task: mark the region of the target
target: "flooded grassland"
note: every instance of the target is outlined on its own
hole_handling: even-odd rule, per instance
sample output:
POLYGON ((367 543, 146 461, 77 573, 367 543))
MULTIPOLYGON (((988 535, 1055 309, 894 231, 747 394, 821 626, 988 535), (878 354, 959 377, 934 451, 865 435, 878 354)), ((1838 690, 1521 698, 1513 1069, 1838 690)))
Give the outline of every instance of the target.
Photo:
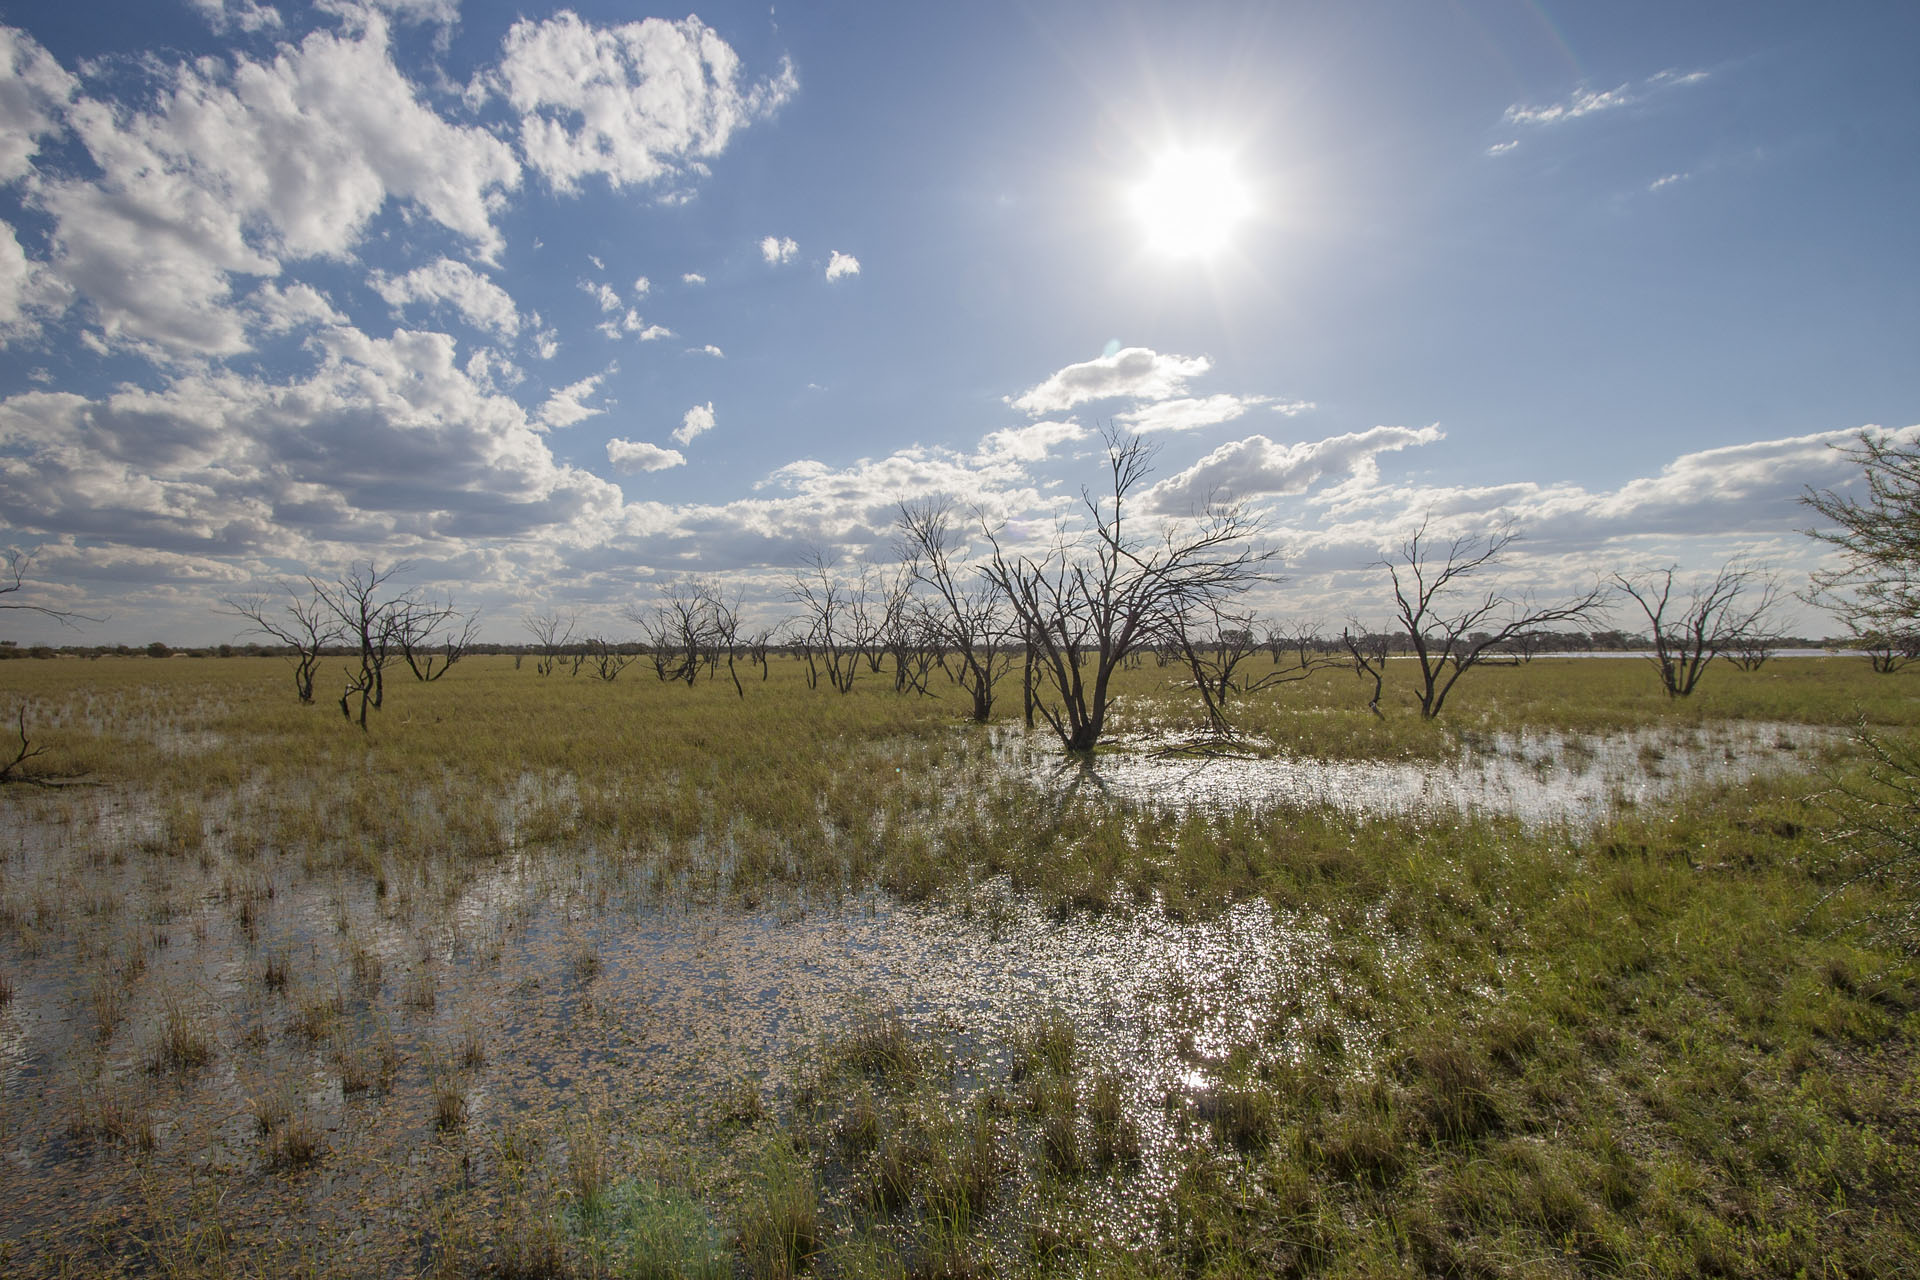
MULTIPOLYGON (((80 786, 0 791, 0 1268, 11 1274, 617 1275, 1340 1272, 1771 1274, 1817 1256, 1843 1274, 1872 1274, 1913 1242, 1915 970, 1902 953, 1804 923, 1835 875, 1818 837, 1818 768, 1844 769, 1844 674, 1808 662, 1798 690, 1727 671, 1722 703, 1676 711, 1649 684, 1642 724, 1622 726, 1633 690, 1599 682, 1584 726, 1550 673, 1503 672, 1454 727, 1374 721, 1340 684, 1270 708, 1232 755, 1177 753, 1183 702, 1151 672, 1135 673, 1114 750, 1069 767, 1014 720, 985 731, 955 723, 956 702, 808 690, 779 664, 761 687, 606 684, 476 662, 436 685, 396 687, 365 738, 324 707, 299 708, 270 662, 8 663, 0 685, 80 786), (1284 750, 1344 725, 1378 754, 1305 757, 1284 750)), ((1897 717, 1904 682, 1861 686, 1897 717)))

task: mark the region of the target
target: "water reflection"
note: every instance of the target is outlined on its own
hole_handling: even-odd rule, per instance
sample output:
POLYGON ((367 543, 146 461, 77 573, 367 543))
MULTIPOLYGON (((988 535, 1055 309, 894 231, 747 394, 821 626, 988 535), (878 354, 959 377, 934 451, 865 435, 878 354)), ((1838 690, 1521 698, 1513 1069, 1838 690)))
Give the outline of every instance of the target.
POLYGON ((1253 751, 1192 753, 1141 741, 1087 760, 1062 760, 1052 739, 1013 730, 999 731, 995 742, 1002 759, 1052 789, 1097 793, 1149 807, 1198 806, 1216 810, 1326 807, 1361 815, 1412 816, 1439 811, 1508 815, 1530 826, 1596 824, 1629 809, 1673 798, 1692 786, 1732 783, 1803 768, 1808 754, 1836 740, 1832 730, 1786 723, 1738 722, 1702 727, 1656 727, 1602 736, 1524 730, 1468 737, 1454 756, 1425 761, 1333 760, 1254 755, 1253 751))

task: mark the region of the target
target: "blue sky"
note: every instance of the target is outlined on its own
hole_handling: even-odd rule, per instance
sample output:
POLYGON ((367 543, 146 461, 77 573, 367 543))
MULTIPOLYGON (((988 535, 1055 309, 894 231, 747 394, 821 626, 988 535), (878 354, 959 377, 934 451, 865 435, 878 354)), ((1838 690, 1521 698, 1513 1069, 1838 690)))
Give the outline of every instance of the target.
POLYGON ((1904 432, 1918 423, 1919 11, 1908 5, 1230 4, 708 5, 697 10, 448 0, 160 0, 56 6, 0 0, 0 543, 32 552, 32 598, 108 618, 74 634, 11 615, 14 638, 190 643, 234 638, 217 600, 287 575, 407 559, 412 582, 485 610, 489 637, 512 640, 529 609, 577 610, 601 631, 682 573, 726 576, 768 621, 806 553, 885 558, 896 500, 942 492, 1038 534, 1097 477, 1100 425, 1145 429, 1161 448, 1143 509, 1173 519, 1222 492, 1257 510, 1290 575, 1265 603, 1278 616, 1383 619, 1378 558, 1426 515, 1444 529, 1519 528, 1512 583, 1550 594, 1609 571, 1678 563, 1690 575, 1742 553, 1800 584, 1817 557, 1794 497, 1850 478, 1830 446, 1869 426, 1904 432), (1151 242, 1135 193, 1169 151, 1216 155, 1249 209, 1215 249, 1151 242))

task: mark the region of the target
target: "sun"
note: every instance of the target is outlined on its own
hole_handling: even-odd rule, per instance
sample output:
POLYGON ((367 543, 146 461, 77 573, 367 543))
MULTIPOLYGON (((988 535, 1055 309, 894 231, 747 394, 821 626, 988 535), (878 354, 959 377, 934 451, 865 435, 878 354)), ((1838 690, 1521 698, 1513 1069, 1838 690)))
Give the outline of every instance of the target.
POLYGON ((1252 192, 1226 150, 1206 148, 1175 148, 1158 155, 1144 178, 1129 190, 1131 206, 1144 231, 1148 248, 1169 257, 1208 258, 1228 246, 1238 225, 1253 212, 1252 192))

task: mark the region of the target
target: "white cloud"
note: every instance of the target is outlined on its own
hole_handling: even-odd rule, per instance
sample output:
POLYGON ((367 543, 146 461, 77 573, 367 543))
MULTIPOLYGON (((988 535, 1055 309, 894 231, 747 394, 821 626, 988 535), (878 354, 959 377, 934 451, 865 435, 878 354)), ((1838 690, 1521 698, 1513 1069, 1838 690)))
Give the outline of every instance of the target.
POLYGON ((687 272, 682 275, 681 279, 684 284, 696 286, 706 284, 707 280, 705 276, 699 273, 693 272, 687 272))
POLYGON ((77 92, 79 83, 30 34, 0 25, 0 182, 10 182, 29 173, 41 138, 60 131, 60 115, 77 92))
POLYGON ((1622 85, 1612 91, 1578 90, 1565 101, 1540 107, 1531 107, 1515 104, 1507 108, 1502 118, 1509 123, 1524 125, 1544 125, 1577 118, 1631 104, 1636 100, 1628 91, 1628 86, 1622 85))
POLYGON ((715 416, 712 401, 702 405, 696 405, 688 409, 683 417, 683 425, 672 433, 672 438, 678 443, 684 446, 689 444, 697 437, 715 426, 715 416))
POLYGON ((1668 174, 1653 181, 1648 187, 1648 191, 1657 191, 1668 186, 1685 180, 1691 177, 1690 173, 1681 172, 1668 174))
POLYGON ((1118 421, 1138 431, 1185 431, 1216 425, 1239 418, 1251 407, 1267 403, 1266 397, 1218 394, 1202 398, 1185 398, 1166 400, 1116 415, 1118 421))
POLYGON ((861 270, 859 260, 850 254, 846 254, 834 249, 824 275, 829 282, 851 275, 858 275, 861 270))
POLYGON ((155 69, 165 85, 150 112, 127 112, 85 97, 75 101, 66 118, 100 169, 98 178, 42 178, 34 199, 56 222, 56 270, 93 304, 105 337, 175 354, 228 355, 247 349, 243 318, 230 308, 233 275, 277 276, 284 258, 347 258, 386 201, 398 198, 491 256, 503 243, 490 218, 504 191, 517 185, 520 172, 508 148, 481 129, 450 125, 425 106, 389 56, 385 22, 371 13, 353 36, 318 31, 263 62, 237 57, 229 70, 212 59, 155 69))
POLYGON ((1487 155, 1500 155, 1510 152, 1519 146, 1519 139, 1512 139, 1490 145, 1487 149, 1487 155))
POLYGON ((1088 430, 1074 423, 1044 421, 1020 427, 997 430, 982 437, 975 458, 982 462, 1016 461, 1021 462, 1035 462, 1043 460, 1059 445, 1084 439, 1089 435, 1088 430))
POLYGON ((761 240, 759 247, 765 261, 771 265, 779 265, 791 261, 798 252, 798 244, 792 238, 781 238, 769 235, 761 240))
POLYGON ((698 348, 689 348, 689 353, 706 355, 715 358, 724 358, 724 351, 716 345, 710 343, 698 348))
POLYGON ((284 24, 278 11, 273 5, 262 5, 253 0, 188 0, 192 7, 199 12, 215 34, 225 34, 235 29, 249 34, 271 29, 279 29, 284 24))
POLYGON ((385 340, 338 326, 317 332, 309 343, 321 359, 312 374, 283 382, 213 370, 182 375, 160 391, 126 387, 99 399, 40 390, 0 400, 0 507, 57 534, 157 549, 219 556, 268 555, 340 558, 345 547, 379 547, 405 555, 424 547, 457 548, 472 539, 534 537, 570 542, 600 539, 621 504, 617 486, 557 461, 521 406, 486 392, 454 364, 455 343, 448 335, 400 330, 385 340))
POLYGON ((619 310, 622 304, 619 295, 609 286, 604 283, 583 280, 578 283, 580 289, 596 299, 602 311, 609 313, 619 310))
POLYGON ((1217 498, 1245 498, 1273 494, 1299 494, 1328 479, 1351 480, 1363 488, 1378 481, 1377 455, 1437 441, 1444 435, 1436 426, 1415 429, 1393 426, 1377 426, 1365 431, 1294 444, 1279 444, 1259 434, 1219 447, 1187 469, 1155 485, 1148 494, 1147 509, 1168 513, 1197 510, 1217 498))
POLYGON ((507 36, 497 77, 510 104, 521 114, 519 141, 524 156, 559 191, 572 191, 584 177, 600 173, 615 187, 703 173, 702 160, 721 155, 735 130, 773 114, 798 88, 790 63, 774 78, 751 85, 742 84, 739 57, 716 32, 693 17, 676 22, 654 18, 608 27, 593 26, 565 10, 549 20, 516 22, 507 36))
POLYGON ((677 451, 646 442, 614 438, 608 440, 606 447, 609 462, 616 470, 626 472, 653 472, 684 465, 685 457, 677 451))
POLYGON ((1687 73, 1665 70, 1648 78, 1637 85, 1623 84, 1612 90, 1598 91, 1584 88, 1577 90, 1562 102, 1537 107, 1514 104, 1506 109, 1502 117, 1507 123, 1525 126, 1551 125, 1636 104, 1644 100, 1650 92, 1695 84, 1708 78, 1708 73, 1701 71, 1687 73))
POLYGON ((641 275, 634 280, 632 288, 636 297, 645 297, 650 291, 650 281, 647 276, 641 275))
POLYGON ((443 258, 394 278, 376 271, 369 279, 370 286, 398 313, 409 302, 451 305, 468 324, 509 338, 518 334, 521 320, 511 296, 489 278, 461 262, 443 258))
POLYGON ((1209 358, 1162 355, 1148 348, 1126 348, 1093 360, 1068 366, 1022 394, 1007 400, 1013 406, 1034 415, 1064 411, 1083 402, 1119 397, 1160 401, 1183 393, 1187 379, 1206 373, 1212 366, 1209 358))
POLYGON ((316 7, 351 19, 364 9, 376 9, 388 13, 403 22, 451 25, 458 21, 458 0, 316 0, 316 7))
POLYGON ((535 421, 549 428, 566 428, 586 419, 605 412, 604 408, 587 406, 584 401, 597 393, 606 374, 598 374, 589 376, 567 386, 553 391, 534 416, 535 421))
POLYGON ((257 288, 248 301, 258 323, 266 332, 278 334, 309 326, 347 324, 347 318, 336 310, 326 296, 310 285, 298 283, 282 288, 269 281, 257 288))
POLYGON ((640 329, 637 336, 640 341, 653 341, 674 336, 673 331, 659 324, 652 324, 640 329))
POLYGON ((0 347, 11 341, 36 335, 45 317, 64 308, 68 300, 68 290, 44 265, 28 259, 10 224, 0 221, 0 347))

